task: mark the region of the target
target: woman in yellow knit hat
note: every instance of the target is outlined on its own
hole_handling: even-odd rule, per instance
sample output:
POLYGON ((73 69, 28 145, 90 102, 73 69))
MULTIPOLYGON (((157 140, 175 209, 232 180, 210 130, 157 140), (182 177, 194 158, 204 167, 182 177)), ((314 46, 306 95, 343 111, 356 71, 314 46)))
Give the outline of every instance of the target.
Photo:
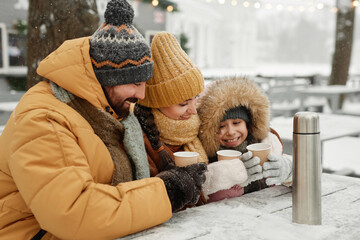
POLYGON ((204 149, 200 141, 197 136, 199 130, 200 122, 197 112, 196 107, 198 96, 204 88, 204 80, 201 73, 188 56, 181 48, 175 37, 169 33, 165 32, 160 32, 154 36, 151 48, 152 57, 154 64, 153 77, 146 82, 145 98, 137 103, 135 107, 134 112, 140 123, 144 133, 144 139, 150 167, 151 176, 154 176, 166 168, 169 163, 173 163, 173 153, 179 151, 193 151, 199 153, 198 162, 202 162, 209 163, 204 149))

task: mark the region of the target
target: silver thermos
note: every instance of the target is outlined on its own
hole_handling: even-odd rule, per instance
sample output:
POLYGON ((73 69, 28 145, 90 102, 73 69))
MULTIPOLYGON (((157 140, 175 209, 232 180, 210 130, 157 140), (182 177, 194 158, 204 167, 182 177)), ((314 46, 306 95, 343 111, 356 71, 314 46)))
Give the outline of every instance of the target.
POLYGON ((320 138, 319 117, 317 113, 309 112, 299 112, 295 114, 293 121, 293 182, 292 201, 293 205, 292 210, 292 219, 295 223, 315 225, 321 225, 321 170, 321 151, 320 138))

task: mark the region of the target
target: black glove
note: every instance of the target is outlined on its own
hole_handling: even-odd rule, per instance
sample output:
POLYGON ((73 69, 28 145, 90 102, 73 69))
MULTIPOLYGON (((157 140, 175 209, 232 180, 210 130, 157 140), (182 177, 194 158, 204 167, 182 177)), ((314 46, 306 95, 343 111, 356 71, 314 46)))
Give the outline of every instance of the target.
POLYGON ((164 181, 167 191, 172 207, 172 211, 175 212, 179 210, 188 204, 196 204, 200 196, 202 183, 204 183, 206 178, 204 173, 207 169, 206 163, 197 163, 184 167, 177 167, 175 166, 169 170, 163 171, 156 175, 164 181))

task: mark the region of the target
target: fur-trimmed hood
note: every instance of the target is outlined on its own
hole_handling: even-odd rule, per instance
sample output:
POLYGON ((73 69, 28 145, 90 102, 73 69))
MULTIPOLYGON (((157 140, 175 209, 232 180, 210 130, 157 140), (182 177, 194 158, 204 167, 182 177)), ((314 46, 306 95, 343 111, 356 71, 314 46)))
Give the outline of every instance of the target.
POLYGON ((217 80, 208 86, 204 95, 200 98, 200 102, 198 108, 198 112, 201 122, 199 133, 199 137, 203 145, 208 156, 215 156, 216 152, 220 147, 220 142, 218 141, 217 134, 222 120, 227 110, 236 107, 240 105, 246 107, 250 113, 251 122, 249 128, 249 134, 254 137, 256 141, 260 141, 267 137, 270 129, 269 126, 269 101, 265 93, 252 81, 244 77, 240 78, 230 78, 217 80))

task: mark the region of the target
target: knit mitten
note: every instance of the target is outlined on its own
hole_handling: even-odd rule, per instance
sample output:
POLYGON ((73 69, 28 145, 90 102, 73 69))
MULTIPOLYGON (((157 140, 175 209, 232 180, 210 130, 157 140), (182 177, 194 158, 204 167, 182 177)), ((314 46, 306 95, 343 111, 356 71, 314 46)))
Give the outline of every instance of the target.
POLYGON ((219 191, 229 189, 235 185, 240 185, 247 181, 248 178, 246 170, 243 162, 238 159, 231 160, 227 160, 219 161, 212 163, 207 166, 208 171, 205 173, 206 179, 205 183, 203 184, 202 188, 205 198, 209 195, 219 191))
POLYGON ((260 165, 260 159, 257 157, 252 157, 252 152, 249 151, 247 152, 241 156, 241 160, 242 160, 245 166, 247 173, 248 177, 247 182, 246 182, 240 185, 243 187, 244 187, 255 181, 259 180, 263 178, 262 168, 260 165))
POLYGON ((184 167, 174 167, 168 170, 158 173, 160 174, 155 175, 163 180, 172 206, 172 211, 175 212, 181 209, 186 205, 191 204, 196 204, 200 196, 202 183, 203 184, 206 178, 204 174, 207 168, 206 163, 197 163, 184 167))
POLYGON ((266 183, 268 186, 276 184, 280 184, 284 182, 292 176, 292 162, 290 159, 283 155, 278 155, 271 153, 270 153, 268 157, 268 161, 263 164, 263 166, 264 170, 263 175, 266 179, 266 183))

